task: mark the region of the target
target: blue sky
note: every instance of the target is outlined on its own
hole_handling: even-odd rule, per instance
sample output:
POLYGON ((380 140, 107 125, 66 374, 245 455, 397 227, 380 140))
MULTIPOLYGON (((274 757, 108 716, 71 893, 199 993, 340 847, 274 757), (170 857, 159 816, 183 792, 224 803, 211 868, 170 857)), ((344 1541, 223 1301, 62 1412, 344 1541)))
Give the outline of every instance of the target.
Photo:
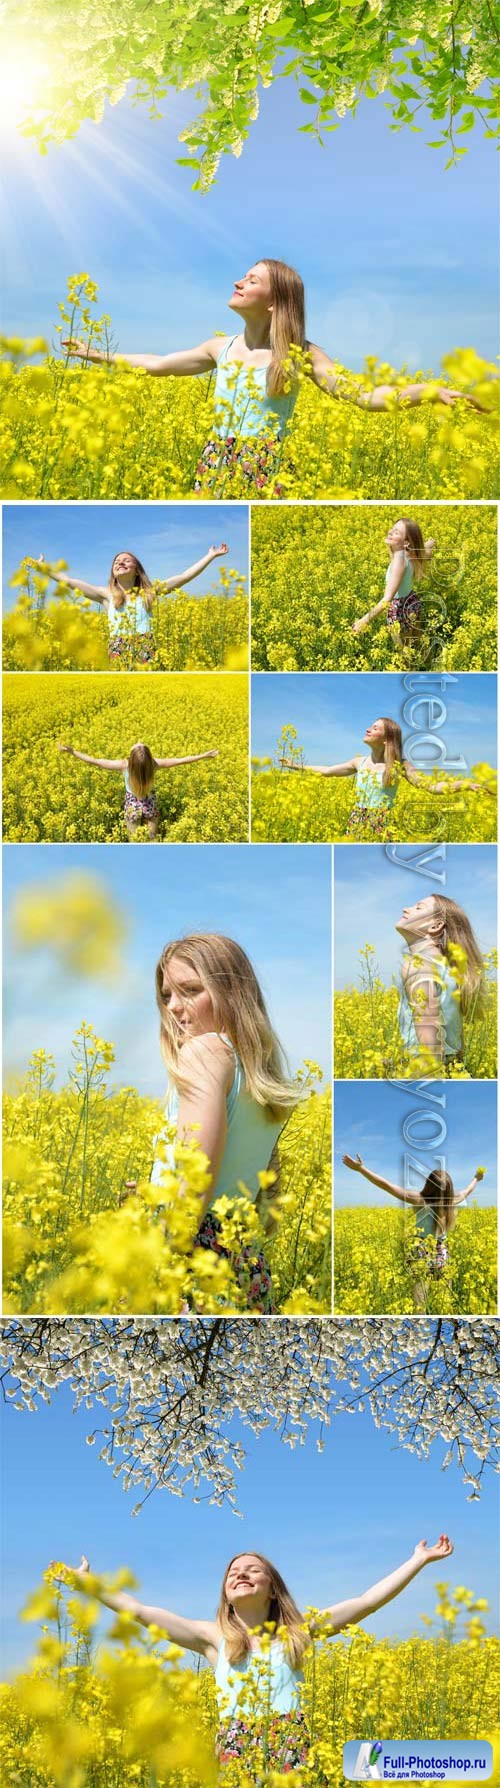
POLYGON ((3 609, 8 610, 18 598, 19 590, 10 588, 10 580, 24 556, 43 556, 51 563, 65 558, 71 574, 92 583, 106 583, 112 559, 118 551, 129 547, 141 561, 152 578, 165 578, 179 572, 203 557, 211 545, 227 542, 229 549, 227 556, 216 560, 187 588, 190 596, 201 596, 218 582, 219 571, 233 569, 248 577, 248 511, 245 505, 139 504, 50 504, 10 505, 3 508, 3 609))
POLYGON ((78 1564, 83 1550, 97 1571, 112 1571, 127 1563, 138 1576, 144 1598, 196 1617, 214 1614, 224 1567, 233 1552, 255 1548, 274 1558, 300 1603, 324 1605, 362 1590, 407 1558, 422 1535, 430 1541, 446 1530, 454 1540, 455 1552, 445 1565, 428 1567, 401 1597, 365 1624, 371 1633, 401 1637, 423 1629, 420 1613, 434 1614, 436 1582, 444 1578, 453 1586, 462 1584, 490 1598, 489 1631, 495 1623, 494 1594, 498 1579, 497 1480, 487 1473, 481 1502, 468 1503, 459 1472, 441 1472, 444 1443, 435 1443, 426 1462, 394 1446, 394 1437, 363 1415, 336 1417, 320 1456, 311 1438, 291 1455, 274 1435, 265 1434, 257 1441, 249 1430, 238 1430, 250 1455, 244 1473, 238 1476, 238 1496, 245 1519, 236 1520, 230 1511, 154 1493, 136 1521, 129 1518, 139 1492, 123 1493, 120 1483, 83 1438, 104 1420, 101 1410, 72 1412, 72 1395, 66 1386, 35 1415, 21 1414, 9 1404, 0 1412, 5 1446, 3 1535, 4 1539, 3 1604, 4 1670, 13 1670, 31 1653, 36 1628, 17 1624, 17 1612, 53 1557, 78 1564))
MULTIPOLYGON (((497 692, 495 675, 469 673, 457 677, 441 692, 441 678, 436 674, 412 680, 412 692, 405 688, 405 678, 391 673, 361 673, 307 673, 257 674, 252 677, 252 755, 273 757, 283 725, 294 724, 307 763, 333 764, 345 761, 359 752, 369 753, 363 742, 365 728, 382 714, 389 714, 401 725, 405 752, 417 768, 430 769, 434 763, 443 768, 465 758, 464 771, 480 761, 496 765, 497 692), (420 691, 424 700, 434 698, 444 703, 447 714, 434 736, 447 747, 442 757, 430 746, 417 742, 423 731, 428 732, 428 708, 415 706, 420 691)), ((440 716, 440 709, 436 708, 436 721, 440 716)))
POLYGON ((193 117, 197 105, 191 93, 169 96, 161 123, 150 122, 145 106, 134 108, 128 100, 106 111, 102 124, 84 124, 76 138, 40 157, 35 147, 21 138, 5 140, 3 193, 0 209, 6 253, 3 329, 8 334, 44 334, 51 340, 69 274, 85 268, 99 284, 99 311, 109 311, 123 351, 166 351, 189 345, 232 324, 226 305, 234 278, 264 253, 297 264, 307 284, 309 336, 356 370, 369 352, 400 366, 437 368, 443 352, 469 343, 491 358, 497 350, 496 245, 491 223, 496 201, 496 170, 492 146, 475 131, 468 137, 469 152, 457 168, 444 172, 445 155, 425 146, 437 129, 423 112, 424 135, 391 132, 384 98, 362 102, 354 119, 348 116, 323 148, 296 128, 309 120, 290 79, 261 94, 261 112, 240 160, 223 158, 217 184, 207 196, 191 192, 189 171, 175 166, 178 133, 193 117))
POLYGON ((398 972, 402 953, 402 940, 394 928, 404 906, 439 890, 456 900, 466 910, 483 953, 496 945, 496 847, 492 845, 445 845, 439 846, 411 844, 385 847, 376 845, 336 846, 334 851, 335 979, 338 988, 359 980, 359 951, 367 942, 375 945, 376 959, 383 980, 387 985, 398 972), (397 850, 397 861, 388 855, 390 850, 397 850), (420 871, 411 866, 420 863, 420 871), (444 881, 433 878, 444 875, 444 881))
POLYGON ((367 1167, 398 1184, 419 1190, 425 1175, 438 1165, 451 1174, 456 1189, 462 1189, 469 1183, 478 1164, 486 1168, 487 1176, 470 1200, 481 1207, 497 1203, 497 1083, 443 1083, 442 1087, 428 1089, 428 1096, 419 1095, 409 1083, 337 1082, 335 1088, 335 1206, 369 1205, 397 1210, 396 1201, 342 1164, 342 1154, 360 1155, 367 1167), (405 1174, 405 1159, 409 1165, 411 1177, 405 1174))
POLYGON ((55 1054, 59 1085, 65 1080, 71 1037, 83 1018, 116 1047, 116 1061, 110 1084, 135 1084, 141 1093, 160 1098, 165 1092, 165 1072, 160 1057, 153 973, 161 950, 168 940, 192 930, 216 930, 235 937, 251 956, 276 1028, 294 1069, 308 1056, 330 1072, 330 854, 327 847, 306 847, 299 853, 291 846, 163 846, 154 852, 139 846, 4 846, 5 979, 4 984, 4 1070, 24 1071, 30 1052, 41 1045, 55 1054), (72 977, 58 966, 53 952, 46 949, 26 955, 14 948, 8 914, 14 894, 25 886, 61 886, 62 878, 79 867, 99 877, 110 903, 129 916, 129 930, 122 973, 113 983, 72 977))

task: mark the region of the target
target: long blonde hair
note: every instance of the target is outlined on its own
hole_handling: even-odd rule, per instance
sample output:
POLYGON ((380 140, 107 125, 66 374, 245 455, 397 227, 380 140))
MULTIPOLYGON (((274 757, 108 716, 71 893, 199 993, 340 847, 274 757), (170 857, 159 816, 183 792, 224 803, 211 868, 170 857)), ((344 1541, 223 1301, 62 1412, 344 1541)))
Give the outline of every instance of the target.
POLYGON ((220 934, 193 934, 170 942, 163 950, 155 972, 156 996, 161 1018, 160 1040, 163 1059, 170 1079, 179 1086, 185 1085, 180 1058, 181 1043, 163 994, 164 976, 173 957, 180 956, 195 971, 212 1000, 215 1029, 226 1032, 242 1063, 247 1090, 256 1102, 267 1109, 270 1117, 281 1118, 299 1101, 297 1087, 291 1082, 283 1051, 270 1022, 259 983, 248 957, 237 941, 220 934))
POLYGON ((128 759, 128 774, 131 791, 137 798, 142 799, 149 793, 154 783, 156 764, 149 747, 143 744, 138 744, 132 747, 128 759))
POLYGON ((290 377, 290 368, 286 366, 292 345, 305 349, 305 296, 302 278, 295 269, 280 260, 263 257, 263 263, 268 269, 271 289, 272 311, 270 331, 271 359, 268 369, 266 382, 268 394, 274 396, 283 394, 290 377))
POLYGON ((435 1169, 427 1178, 420 1195, 424 1203, 432 1210, 434 1218, 434 1235, 450 1230, 454 1226, 456 1215, 454 1206, 455 1198, 453 1180, 446 1170, 435 1169))
MULTIPOLYGON (((276 1628, 285 1628, 287 1649, 292 1668, 296 1670, 300 1669, 308 1642, 308 1634, 302 1630, 303 1618, 279 1571, 264 1555, 257 1552, 252 1554, 265 1568, 269 1577, 269 1608, 265 1619, 275 1623, 276 1628)), ((226 1653, 229 1664, 235 1664, 244 1660, 251 1651, 250 1639, 246 1629, 229 1601, 226 1590, 227 1578, 232 1565, 241 1554, 237 1554, 229 1562, 223 1580, 217 1618, 226 1643, 226 1653)))
POLYGON ((406 532, 405 546, 408 556, 411 560, 413 572, 417 581, 422 577, 426 562, 424 541, 420 525, 412 519, 402 517, 406 532))
POLYGON ((460 982, 460 1010, 466 1017, 474 1006, 476 1011, 484 1005, 485 991, 484 972, 482 955, 469 920, 463 909, 451 898, 438 893, 433 895, 437 917, 440 922, 440 948, 452 971, 460 982), (457 973, 457 967, 450 952, 450 945, 458 945, 465 953, 465 967, 457 973))
POLYGON ((382 785, 386 787, 390 786, 394 779, 394 763, 403 763, 403 746, 401 729, 398 723, 388 716, 381 716, 384 726, 384 767, 382 777, 382 785))
POLYGON ((130 591, 125 592, 120 585, 114 573, 114 566, 120 553, 114 556, 109 575, 108 586, 112 596, 114 607, 119 610, 124 607, 129 596, 138 590, 142 592, 145 607, 148 613, 151 613, 154 599, 154 592, 153 587, 143 565, 134 554, 130 553, 133 564, 134 584, 130 591))

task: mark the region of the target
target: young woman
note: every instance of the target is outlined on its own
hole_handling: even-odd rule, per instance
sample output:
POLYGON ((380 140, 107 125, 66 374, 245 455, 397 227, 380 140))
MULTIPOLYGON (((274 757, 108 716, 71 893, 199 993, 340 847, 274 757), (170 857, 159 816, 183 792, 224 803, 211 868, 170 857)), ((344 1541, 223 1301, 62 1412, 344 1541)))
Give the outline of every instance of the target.
MULTIPOLYGON (((430 1274, 439 1277, 448 1262, 448 1234, 454 1228, 458 1211, 484 1177, 484 1168, 478 1168, 471 1181, 464 1190, 456 1192, 450 1175, 442 1169, 433 1170, 427 1178, 420 1192, 407 1189, 369 1170, 358 1153, 355 1158, 345 1153, 342 1161, 349 1169, 360 1174, 368 1181, 415 1211, 417 1241, 409 1262, 420 1260, 426 1263, 430 1274), (430 1237, 435 1243, 435 1253, 430 1255, 426 1244, 430 1237)), ((422 1308, 422 1286, 415 1286, 415 1308, 422 1308)))
MULTIPOLYGON (((95 586, 85 581, 54 570, 40 557, 38 563, 54 581, 76 590, 105 608, 109 631, 108 657, 112 661, 122 658, 143 664, 150 663, 154 660, 156 650, 153 629, 152 612, 156 594, 144 567, 132 552, 123 551, 114 556, 107 585, 95 586)), ((162 582, 162 593, 168 594, 194 580, 215 559, 226 554, 229 548, 224 543, 211 547, 202 559, 179 574, 162 582)))
MULTIPOLYGON (((168 1094, 165 1115, 179 1142, 195 1141, 208 1157, 211 1183, 201 1203, 197 1245, 228 1257, 220 1242, 220 1223, 210 1208, 218 1197, 239 1198, 243 1185, 258 1207, 265 1229, 271 1234, 276 1224, 272 1206, 279 1192, 278 1138, 299 1097, 297 1088, 287 1076, 282 1050, 269 1019, 257 977, 245 952, 235 940, 214 933, 193 935, 169 943, 163 951, 156 970, 156 993, 160 1016, 161 1053, 168 1073, 168 1094), (259 1174, 269 1171, 276 1175, 270 1194, 260 1192, 259 1174)), ((269 1314, 273 1309, 270 1271, 263 1253, 254 1258, 247 1247, 231 1264, 239 1285, 245 1289, 249 1310, 269 1314)), ((156 1137, 155 1144, 162 1143, 162 1159, 155 1159, 151 1177, 154 1183, 160 1183, 165 1165, 175 1167, 175 1145, 156 1137)))
POLYGON ((388 826, 391 813, 397 794, 401 777, 416 787, 433 794, 445 794, 465 790, 484 793, 487 785, 477 783, 465 778, 452 780, 448 773, 443 781, 431 782, 427 773, 416 770, 403 755, 402 733, 398 723, 388 716, 382 716, 370 725, 365 732, 364 741, 369 747, 369 756, 357 755, 341 764, 326 766, 298 764, 283 758, 281 764, 282 769, 304 771, 327 777, 356 777, 355 803, 346 821, 345 834, 351 837, 362 829, 369 828, 376 838, 389 838, 388 826))
MULTIPOLYGON (((277 1568, 261 1553, 244 1553, 233 1558, 225 1571, 216 1619, 189 1619, 157 1606, 149 1606, 127 1592, 109 1592, 93 1579, 92 1590, 103 1604, 118 1613, 127 1612, 144 1625, 162 1628, 171 1643, 202 1655, 214 1672, 220 1723, 215 1746, 221 1767, 242 1756, 255 1773, 251 1779, 262 1784, 269 1767, 285 1774, 308 1761, 309 1735, 301 1704, 304 1659, 310 1645, 326 1626, 328 1637, 366 1619, 397 1597, 428 1563, 440 1563, 450 1556, 454 1547, 445 1533, 432 1546, 422 1539, 407 1560, 365 1592, 326 1608, 317 1619, 304 1617, 277 1568), (271 1637, 264 1630, 268 1621, 286 1637, 271 1637), (254 1708, 257 1680, 261 1683, 260 1710, 254 1708)), ((84 1556, 78 1571, 60 1575, 73 1586, 90 1571, 84 1556)))
MULTIPOLYGON (((327 353, 306 337, 304 285, 299 274, 285 262, 264 256, 235 285, 228 307, 242 319, 242 332, 229 336, 212 336, 192 349, 163 355, 106 353, 69 338, 62 343, 67 352, 85 361, 122 363, 157 376, 181 377, 215 373, 214 429, 202 452, 194 488, 216 486, 220 471, 232 473, 239 467, 245 477, 260 489, 277 471, 282 446, 300 389, 295 348, 308 356, 307 372, 319 389, 336 398, 343 396, 342 380, 327 353)), ((372 391, 359 391, 355 401, 367 410, 381 410, 395 398, 415 405, 428 395, 449 406, 465 393, 423 384, 411 384, 400 390, 383 384, 372 391)), ((480 407, 472 397, 468 399, 476 408, 480 407)))
POLYGON ((404 646, 420 643, 422 628, 422 607, 419 595, 414 586, 421 579, 426 563, 430 562, 436 543, 431 537, 425 543, 419 524, 406 518, 398 521, 389 530, 385 540, 390 552, 390 562, 386 572, 384 596, 374 607, 353 623, 352 632, 357 636, 375 619, 385 613, 387 626, 399 625, 401 642, 404 646))
POLYGON ((402 963, 402 990, 399 1008, 399 1023, 403 1044, 409 1055, 419 1055, 423 1049, 428 1050, 446 1067, 462 1057, 463 1045, 462 1017, 480 1013, 483 1002, 484 989, 482 956, 467 915, 454 900, 441 894, 430 894, 404 909, 396 927, 408 947, 402 963))
POLYGON ((149 838, 153 839, 157 837, 159 816, 155 785, 155 773, 161 769, 170 769, 217 757, 218 751, 214 750, 182 757, 154 758, 148 746, 140 742, 132 747, 128 757, 114 760, 95 757, 77 750, 70 745, 59 744, 59 751, 93 767, 123 774, 125 786, 124 820, 130 837, 134 835, 139 826, 147 825, 149 838))

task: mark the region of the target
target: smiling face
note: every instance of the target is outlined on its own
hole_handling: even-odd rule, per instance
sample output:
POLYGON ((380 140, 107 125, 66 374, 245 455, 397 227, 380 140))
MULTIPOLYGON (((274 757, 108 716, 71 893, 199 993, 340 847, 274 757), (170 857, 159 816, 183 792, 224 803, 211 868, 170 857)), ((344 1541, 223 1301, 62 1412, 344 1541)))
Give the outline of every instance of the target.
POLYGON ((393 550, 400 550, 404 549, 406 541, 406 524, 404 520, 398 520, 389 530, 386 537, 386 544, 393 550))
POLYGON ((408 942, 413 942, 431 934, 439 935, 440 926, 435 896, 429 894, 415 903, 404 908, 395 928, 408 942))
POLYGON ((250 268, 244 276, 236 281, 232 295, 228 306, 244 318, 267 318, 272 310, 271 282, 269 270, 264 262, 260 261, 250 268))
POLYGON ((162 1001, 172 1019, 181 1039, 205 1034, 217 1028, 213 1003, 211 996, 204 986, 199 974, 181 955, 174 955, 169 960, 163 974, 162 993, 162 1001))
POLYGON ((384 743, 385 739, 385 723, 383 718, 377 718, 366 730, 363 741, 372 746, 380 745, 384 743))
POLYGON ((113 562, 112 570, 115 577, 126 576, 134 571, 135 565, 135 560, 133 555, 129 551, 118 552, 113 562))
POLYGON ((271 1581, 267 1567, 257 1555, 244 1553, 233 1560, 228 1570, 225 1581, 225 1590, 228 1601, 237 1609, 238 1602, 245 1601, 254 1596, 267 1605, 271 1600, 271 1581))

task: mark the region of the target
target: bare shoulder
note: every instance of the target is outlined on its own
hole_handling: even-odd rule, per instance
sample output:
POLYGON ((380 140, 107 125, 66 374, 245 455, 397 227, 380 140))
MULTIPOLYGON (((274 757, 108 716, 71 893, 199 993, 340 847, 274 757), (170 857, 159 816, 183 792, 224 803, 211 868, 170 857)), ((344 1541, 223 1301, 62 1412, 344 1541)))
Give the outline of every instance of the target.
POLYGON ((221 1086, 230 1086, 234 1075, 234 1057, 231 1048, 218 1033, 208 1032, 185 1040, 181 1047, 180 1054, 181 1067, 191 1074, 196 1073, 198 1077, 207 1077, 213 1086, 214 1080, 221 1086))
POLYGON ((227 334, 214 336, 208 340, 202 345, 208 350, 212 356, 215 365, 217 364, 222 352, 234 338, 227 334))

